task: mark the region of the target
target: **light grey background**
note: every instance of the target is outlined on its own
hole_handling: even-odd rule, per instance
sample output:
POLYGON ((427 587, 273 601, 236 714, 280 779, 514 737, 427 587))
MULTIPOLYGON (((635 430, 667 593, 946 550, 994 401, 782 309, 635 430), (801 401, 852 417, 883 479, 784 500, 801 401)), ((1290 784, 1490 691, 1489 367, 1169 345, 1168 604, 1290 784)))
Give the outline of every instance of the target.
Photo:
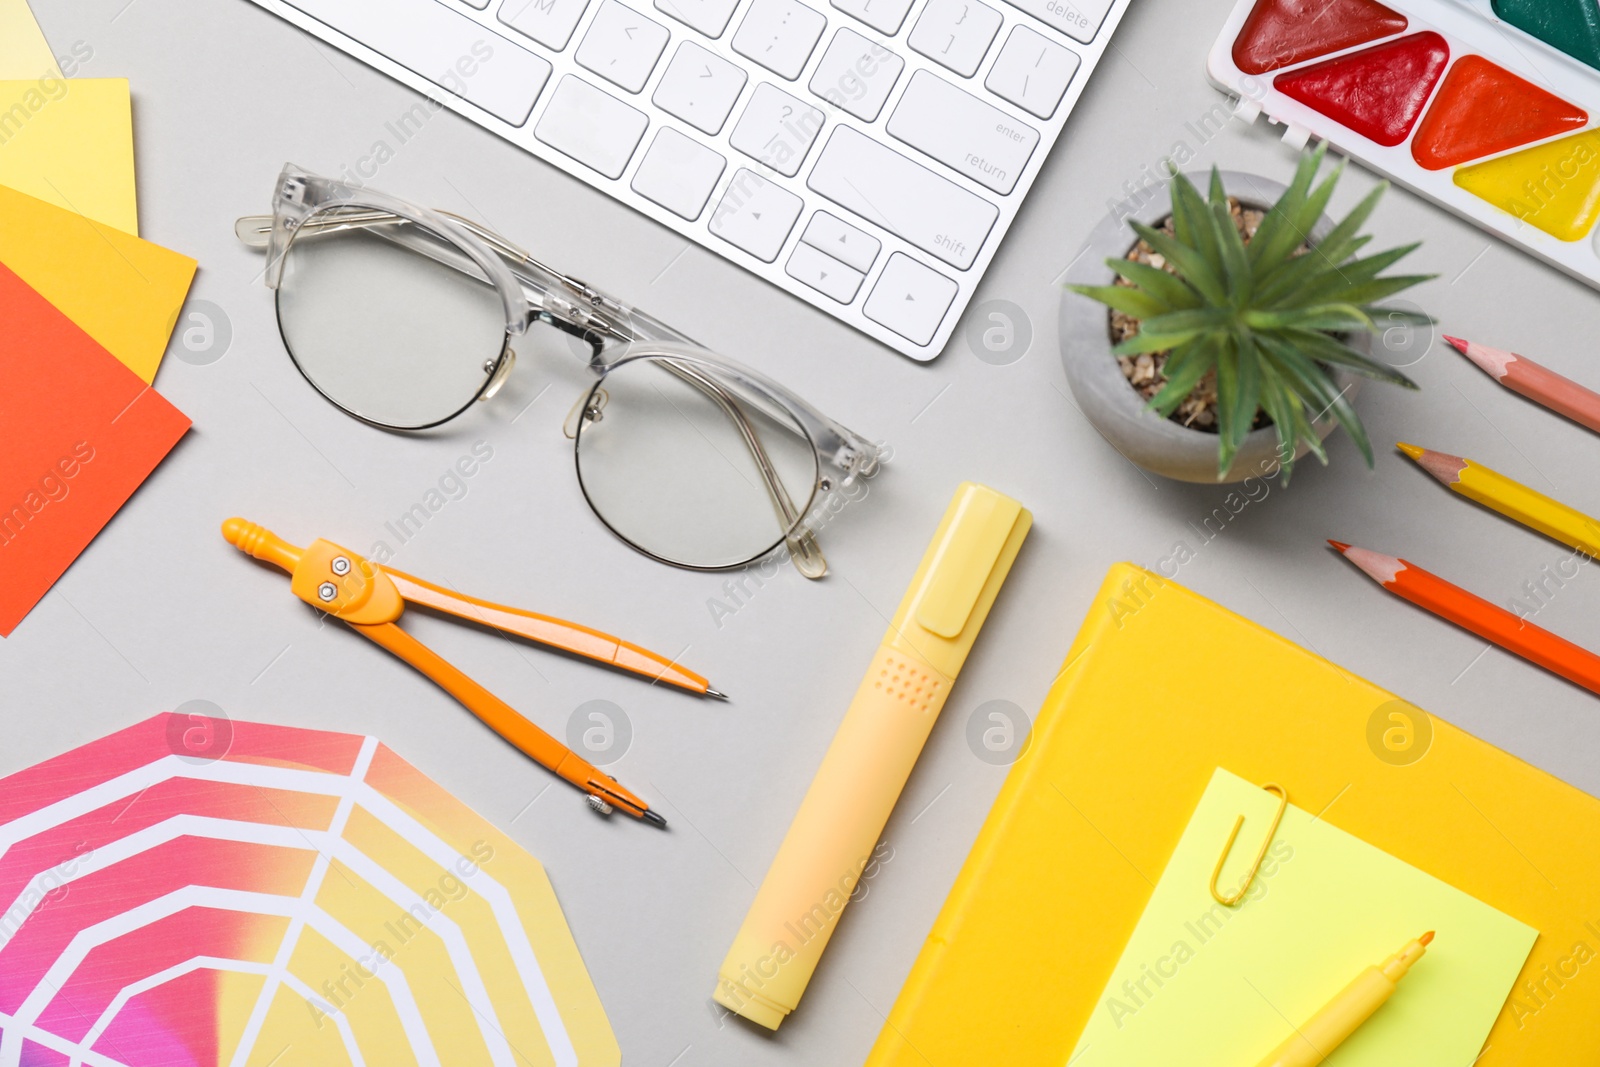
MULTIPOLYGON (((1199 160, 1285 179, 1295 158, 1266 125, 1234 126, 1203 145, 1190 127, 1222 100, 1203 79, 1203 57, 1232 0, 1136 0, 977 296, 1018 304, 1032 322, 1032 349, 1009 366, 980 361, 961 332, 930 367, 901 358, 449 113, 440 113, 371 180, 374 187, 480 218, 547 258, 791 384, 845 424, 892 443, 895 457, 864 503, 847 509, 822 538, 834 574, 813 584, 787 570, 717 625, 708 604, 729 580, 657 566, 612 540, 583 505, 559 423, 582 387, 582 371, 559 344, 524 357, 502 396, 436 437, 403 439, 364 428, 318 399, 283 354, 259 258, 232 238, 235 216, 267 210, 274 174, 287 159, 328 174, 357 166, 416 97, 242 0, 36 0, 37 15, 58 53, 83 40, 95 51, 82 74, 132 79, 143 234, 200 259, 195 292, 231 321, 231 350, 207 366, 168 356, 156 385, 194 420, 194 430, 9 640, 0 643, 0 697, 11 724, 0 767, 9 772, 191 699, 211 699, 236 717, 377 735, 545 862, 630 1065, 848 1064, 864 1059, 1006 771, 968 749, 967 720, 986 701, 1037 708, 1108 565, 1123 558, 1154 566, 1181 539, 1199 550, 1180 581, 1590 792, 1600 792, 1600 717, 1593 697, 1385 595, 1322 545, 1330 535, 1406 556, 1501 603, 1571 553, 1451 496, 1386 445, 1400 438, 1471 456, 1577 506, 1600 507, 1600 440, 1512 396, 1437 342, 1411 368, 1421 394, 1369 386, 1359 404, 1380 454, 1373 473, 1340 435, 1327 470, 1308 463, 1202 547, 1195 530, 1226 492, 1151 480, 1114 453, 1078 413, 1066 389, 1056 340, 1057 279, 1110 199, 1184 140, 1199 160), (1037 525, 885 834, 894 852, 845 921, 801 1007, 774 1037, 718 1015, 708 999, 719 963, 953 488, 964 478, 990 483, 1033 508, 1037 525), (610 769, 669 816, 670 833, 589 813, 578 794, 520 756, 419 675, 292 599, 283 576, 244 560, 217 535, 220 521, 238 513, 301 543, 323 535, 363 552, 387 540, 401 568, 473 593, 582 621, 681 657, 734 696, 731 705, 702 702, 431 618, 409 617, 409 630, 558 734, 581 703, 610 699, 630 717, 632 748, 610 769), (481 440, 494 458, 406 545, 384 531, 481 440)), ((1521 351, 1594 382, 1594 293, 1415 197, 1394 191, 1370 223, 1378 248, 1423 239, 1411 266, 1441 275, 1413 296, 1452 332, 1521 351)), ((1556 591, 1537 621, 1581 643, 1600 646, 1600 580, 1591 567, 1556 591)), ((1373 183, 1357 166, 1334 201, 1341 214, 1373 183)))

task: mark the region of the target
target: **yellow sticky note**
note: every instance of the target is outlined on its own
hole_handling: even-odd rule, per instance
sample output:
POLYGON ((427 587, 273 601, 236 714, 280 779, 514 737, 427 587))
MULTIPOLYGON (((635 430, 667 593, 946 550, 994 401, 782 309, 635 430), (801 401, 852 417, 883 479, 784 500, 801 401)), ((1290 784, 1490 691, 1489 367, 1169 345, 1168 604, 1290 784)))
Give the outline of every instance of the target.
POLYGON ((0 185, 0 261, 148 383, 152 382, 180 313, 197 265, 193 259, 12 189, 0 185))
POLYGON ((1438 937, 1384 1006, 1326 1060, 1327 1067, 1460 1067, 1474 1063, 1538 935, 1533 929, 1293 805, 1289 807, 1262 868, 1242 904, 1230 909, 1216 903, 1209 891, 1212 873, 1238 815, 1246 820, 1219 883, 1229 893, 1241 885, 1279 801, 1275 797, 1219 767, 1212 778, 1069 1062, 1074 1067, 1144 1067, 1161 1063, 1191 1067, 1249 1067, 1259 1063, 1358 975, 1431 929, 1438 937))
POLYGON ((38 78, 50 76, 59 78, 62 73, 48 43, 41 32, 26 0, 0 0, 0 78, 38 78))
POLYGON ((0 81, 0 183, 131 234, 138 234, 130 96, 126 79, 63 79, 54 75, 21 81, 0 81))

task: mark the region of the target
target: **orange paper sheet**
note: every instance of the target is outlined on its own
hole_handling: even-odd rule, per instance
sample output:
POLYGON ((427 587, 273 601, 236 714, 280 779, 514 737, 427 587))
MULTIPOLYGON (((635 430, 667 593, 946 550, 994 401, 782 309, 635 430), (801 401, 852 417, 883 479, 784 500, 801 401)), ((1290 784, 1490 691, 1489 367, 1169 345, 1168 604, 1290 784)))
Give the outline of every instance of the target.
POLYGON ((189 420, 10 269, 0 267, 0 441, 0 636, 8 636, 190 427, 189 420))

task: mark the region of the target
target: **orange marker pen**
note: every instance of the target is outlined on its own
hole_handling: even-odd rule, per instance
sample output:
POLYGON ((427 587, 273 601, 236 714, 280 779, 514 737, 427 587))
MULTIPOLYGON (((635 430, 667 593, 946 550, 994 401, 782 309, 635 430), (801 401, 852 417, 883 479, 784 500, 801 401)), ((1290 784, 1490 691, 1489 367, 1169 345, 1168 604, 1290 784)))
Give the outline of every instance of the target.
POLYGON ((1277 1049, 1260 1062, 1259 1067, 1318 1067, 1390 998, 1400 980, 1425 953, 1435 934, 1431 931, 1410 943, 1379 966, 1369 967, 1277 1049))

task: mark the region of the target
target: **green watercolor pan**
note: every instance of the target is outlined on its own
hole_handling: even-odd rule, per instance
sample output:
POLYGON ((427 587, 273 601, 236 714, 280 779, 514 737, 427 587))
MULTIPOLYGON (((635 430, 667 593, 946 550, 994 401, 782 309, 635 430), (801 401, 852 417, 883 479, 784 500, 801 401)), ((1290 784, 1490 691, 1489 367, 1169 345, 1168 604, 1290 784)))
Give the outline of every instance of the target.
POLYGON ((1215 85, 1238 98, 1238 113, 1250 120, 1261 114, 1284 127, 1284 140, 1300 148, 1314 138, 1600 289, 1600 0, 1239 0, 1210 54, 1207 72, 1215 85))

